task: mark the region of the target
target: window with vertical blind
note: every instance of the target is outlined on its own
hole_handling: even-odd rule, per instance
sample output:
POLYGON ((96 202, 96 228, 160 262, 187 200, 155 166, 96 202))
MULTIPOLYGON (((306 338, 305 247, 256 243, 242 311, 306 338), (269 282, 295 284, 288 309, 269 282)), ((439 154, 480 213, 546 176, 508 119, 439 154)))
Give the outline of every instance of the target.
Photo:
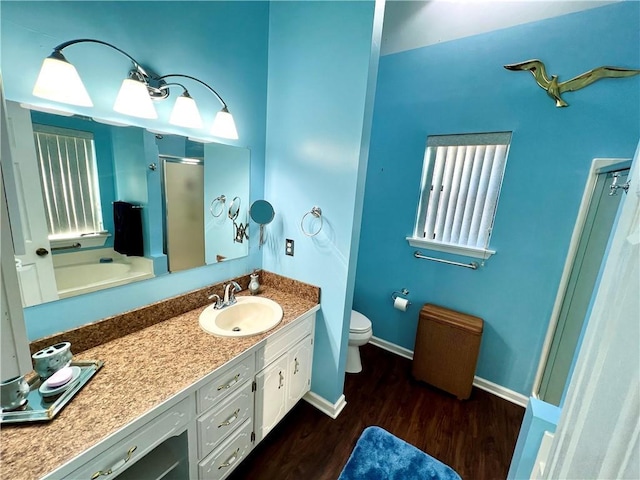
POLYGON ((420 197, 414 235, 407 238, 410 245, 480 258, 486 258, 496 252, 488 249, 511 138, 511 132, 496 133, 429 136, 424 159, 420 197))
POLYGON ((34 138, 49 234, 50 239, 74 237, 102 231, 103 227, 94 140, 92 133, 34 124, 34 138))

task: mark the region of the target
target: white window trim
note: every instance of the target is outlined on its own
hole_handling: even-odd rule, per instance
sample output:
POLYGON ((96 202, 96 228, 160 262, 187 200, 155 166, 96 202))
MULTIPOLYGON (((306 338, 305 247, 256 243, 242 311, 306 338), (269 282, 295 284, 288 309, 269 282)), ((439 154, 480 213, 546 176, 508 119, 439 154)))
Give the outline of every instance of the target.
POLYGON ((430 241, 423 238, 413 237, 405 237, 410 246, 460 255, 482 259, 486 259, 497 252, 493 250, 448 244, 430 241))
MULTIPOLYGON (((413 236, 405 237, 410 246, 480 259, 487 259, 497 252, 488 248, 495 219, 502 183, 504 176, 504 170, 501 178, 492 219, 488 234, 486 245, 480 246, 463 245, 430 240, 417 233, 421 230, 420 221, 421 216, 426 209, 424 202, 428 201, 429 195, 425 196, 425 181, 431 181, 430 177, 431 173, 426 171, 423 164, 422 181, 417 211, 417 217, 413 236)), ((507 145, 507 156, 510 144, 512 132, 496 132, 493 133, 450 135, 439 135, 427 138, 427 147, 477 145, 507 145), (456 138, 456 142, 452 143, 452 138, 456 138)), ((425 150, 425 163, 427 153, 425 150)))
POLYGON ((81 248, 97 247, 104 246, 107 239, 112 235, 105 231, 91 234, 79 235, 69 235, 62 237, 58 236, 49 238, 51 248, 61 248, 70 247, 75 244, 79 243, 81 248))

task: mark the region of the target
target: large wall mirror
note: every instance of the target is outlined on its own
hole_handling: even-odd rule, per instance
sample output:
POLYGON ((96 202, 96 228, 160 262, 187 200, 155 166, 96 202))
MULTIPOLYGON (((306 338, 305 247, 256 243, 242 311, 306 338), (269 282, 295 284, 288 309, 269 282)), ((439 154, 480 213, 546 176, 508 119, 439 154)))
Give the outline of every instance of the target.
POLYGON ((23 306, 29 306, 238 258, 248 255, 248 228, 250 151, 244 148, 212 143, 203 144, 181 136, 153 133, 139 127, 114 125, 79 116, 64 116, 26 109, 14 102, 7 102, 8 123, 13 153, 13 176, 10 213, 23 306))

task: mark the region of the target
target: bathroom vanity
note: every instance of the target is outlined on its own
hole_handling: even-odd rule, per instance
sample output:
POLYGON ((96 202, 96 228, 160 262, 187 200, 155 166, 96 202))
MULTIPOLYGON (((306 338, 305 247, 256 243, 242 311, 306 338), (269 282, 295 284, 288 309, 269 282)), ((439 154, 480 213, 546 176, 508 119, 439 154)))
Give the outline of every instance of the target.
POLYGON ((275 288, 266 283, 261 294, 280 303, 284 312, 283 321, 275 328, 262 334, 248 337, 222 338, 205 333, 198 324, 198 317, 205 305, 75 354, 74 360, 100 359, 105 365, 53 422, 3 427, 0 433, 3 475, 8 478, 85 479, 112 478, 225 479, 242 460, 268 433, 310 388, 315 321, 319 297, 300 296, 299 292, 275 288))

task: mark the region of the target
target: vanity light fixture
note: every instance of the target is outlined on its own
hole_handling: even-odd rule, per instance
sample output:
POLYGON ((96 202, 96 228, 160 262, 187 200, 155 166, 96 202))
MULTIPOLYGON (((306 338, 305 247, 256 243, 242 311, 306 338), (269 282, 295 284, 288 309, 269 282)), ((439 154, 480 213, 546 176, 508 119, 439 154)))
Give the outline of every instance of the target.
POLYGON ((165 100, 170 94, 170 87, 178 85, 184 91, 176 100, 169 120, 171 124, 188 128, 202 128, 202 120, 196 103, 184 85, 177 83, 169 83, 166 79, 178 77, 191 80, 200 84, 213 93, 222 105, 222 109, 216 115, 210 133, 214 136, 231 139, 239 139, 235 123, 226 103, 212 87, 197 78, 182 74, 171 74, 159 76, 144 68, 130 55, 117 47, 104 41, 92 39, 75 39, 62 43, 55 47, 52 54, 44 60, 33 91, 34 96, 58 102, 87 107, 94 106, 76 68, 62 55, 62 49, 78 43, 95 43, 107 46, 123 54, 134 64, 128 76, 123 82, 113 107, 115 111, 127 115, 154 120, 157 116, 153 101, 165 100))

